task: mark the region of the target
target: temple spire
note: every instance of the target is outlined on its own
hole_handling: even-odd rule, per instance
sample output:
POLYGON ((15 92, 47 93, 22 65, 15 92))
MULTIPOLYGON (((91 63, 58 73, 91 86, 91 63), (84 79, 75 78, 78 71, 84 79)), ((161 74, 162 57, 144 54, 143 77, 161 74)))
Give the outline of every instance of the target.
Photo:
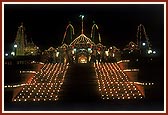
POLYGON ((84 15, 82 15, 78 16, 82 18, 82 28, 81 32, 83 35, 83 21, 84 15))

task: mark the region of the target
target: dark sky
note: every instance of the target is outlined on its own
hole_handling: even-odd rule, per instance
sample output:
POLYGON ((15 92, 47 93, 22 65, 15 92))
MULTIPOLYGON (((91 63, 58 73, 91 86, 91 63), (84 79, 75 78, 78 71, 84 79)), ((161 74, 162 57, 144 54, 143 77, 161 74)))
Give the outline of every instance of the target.
POLYGON ((164 36, 163 37, 164 31, 164 6, 160 4, 150 4, 146 5, 144 4, 140 5, 136 4, 137 5, 122 4, 118 5, 114 4, 108 4, 104 5, 92 4, 88 5, 84 4, 70 5, 64 4, 36 5, 31 4, 29 5, 21 5, 15 4, 11 5, 7 3, 4 8, 4 27, 5 27, 4 31, 5 39, 4 37, 5 46, 5 50, 11 49, 13 41, 14 42, 17 30, 21 22, 23 22, 26 28, 26 32, 29 40, 31 37, 36 45, 43 49, 48 49, 50 46, 57 47, 61 44, 66 27, 70 20, 75 30, 75 36, 80 35, 81 29, 81 18, 78 17, 81 13, 85 15, 84 22, 84 34, 89 37, 91 33, 91 28, 93 24, 93 19, 99 27, 99 31, 102 39, 102 43, 107 46, 111 46, 114 45, 119 48, 122 48, 131 41, 136 42, 136 38, 137 28, 139 24, 144 24, 148 37, 154 48, 158 48, 163 50, 164 36))

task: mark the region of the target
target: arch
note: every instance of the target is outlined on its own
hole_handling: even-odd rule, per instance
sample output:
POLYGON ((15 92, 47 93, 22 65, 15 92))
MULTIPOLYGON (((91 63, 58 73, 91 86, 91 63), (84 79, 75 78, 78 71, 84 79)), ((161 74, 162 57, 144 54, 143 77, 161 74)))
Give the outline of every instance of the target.
POLYGON ((87 50, 85 49, 80 49, 77 51, 76 58, 76 62, 79 63, 88 63, 89 61, 89 55, 87 50))
POLYGON ((88 61, 87 56, 83 54, 81 54, 78 58, 78 63, 87 63, 88 61))

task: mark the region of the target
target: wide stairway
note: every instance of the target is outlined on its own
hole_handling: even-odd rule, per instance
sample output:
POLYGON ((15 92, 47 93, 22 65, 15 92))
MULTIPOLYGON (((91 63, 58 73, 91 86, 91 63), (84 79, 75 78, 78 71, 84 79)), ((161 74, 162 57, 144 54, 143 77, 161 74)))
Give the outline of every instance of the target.
MULTIPOLYGON (((24 103, 26 107, 22 110, 32 109, 30 110, 41 110, 42 107, 44 111, 45 110, 79 110, 120 110, 121 105, 123 110, 134 109, 134 105, 141 104, 141 102, 144 97, 134 82, 131 82, 125 74, 119 67, 116 63, 110 63, 88 64, 60 64, 62 63, 54 64, 45 64, 44 65, 40 71, 36 73, 36 75, 32 78, 28 84, 24 85, 20 92, 13 98, 13 102, 31 102, 31 104, 24 103)), ((14 103, 14 106, 19 108, 23 106, 23 103, 14 103)))
POLYGON ((65 78, 64 83, 62 86, 60 94, 60 101, 66 102, 81 103, 88 103, 97 101, 101 98, 100 97, 98 89, 97 79, 96 79, 94 67, 90 64, 73 64, 72 66, 71 64, 68 70, 65 78))

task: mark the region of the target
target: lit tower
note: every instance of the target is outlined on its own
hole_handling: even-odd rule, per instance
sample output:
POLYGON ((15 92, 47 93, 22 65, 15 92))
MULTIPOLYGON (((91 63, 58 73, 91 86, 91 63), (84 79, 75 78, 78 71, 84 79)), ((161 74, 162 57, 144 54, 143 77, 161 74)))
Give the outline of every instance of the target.
POLYGON ((150 42, 149 43, 149 38, 146 33, 145 28, 141 23, 138 27, 137 34, 137 44, 140 49, 140 51, 144 51, 145 53, 150 54, 148 55, 154 54, 157 52, 153 50, 152 50, 151 46, 152 48, 152 46, 150 42))
POLYGON ((63 45, 65 43, 70 44, 72 41, 74 33, 74 28, 71 23, 70 21, 66 28, 66 31, 65 31, 62 43, 63 45), (65 40, 67 37, 67 33, 69 36, 68 37, 70 38, 70 42, 69 39, 67 40, 65 40))
POLYGON ((23 23, 21 23, 21 24, 18 28, 17 34, 15 40, 14 44, 15 54, 16 56, 20 56, 24 55, 24 51, 25 47, 26 43, 25 45, 26 38, 25 31, 25 26, 24 28, 23 23))
POLYGON ((149 41, 149 39, 146 33, 145 27, 141 24, 138 26, 137 33, 137 44, 140 49, 143 47, 141 46, 146 46, 147 49, 151 49, 151 45, 149 41))
POLYGON ((82 21, 82 28, 81 32, 83 35, 83 21, 84 15, 80 15, 79 17, 81 17, 82 21))
POLYGON ((99 31, 98 32, 99 29, 97 25, 97 23, 96 25, 94 20, 93 23, 93 24, 91 32, 91 38, 93 42, 97 43, 101 43, 101 37, 99 31), (98 39, 99 40, 95 39, 96 37, 96 31, 97 29, 98 39))

